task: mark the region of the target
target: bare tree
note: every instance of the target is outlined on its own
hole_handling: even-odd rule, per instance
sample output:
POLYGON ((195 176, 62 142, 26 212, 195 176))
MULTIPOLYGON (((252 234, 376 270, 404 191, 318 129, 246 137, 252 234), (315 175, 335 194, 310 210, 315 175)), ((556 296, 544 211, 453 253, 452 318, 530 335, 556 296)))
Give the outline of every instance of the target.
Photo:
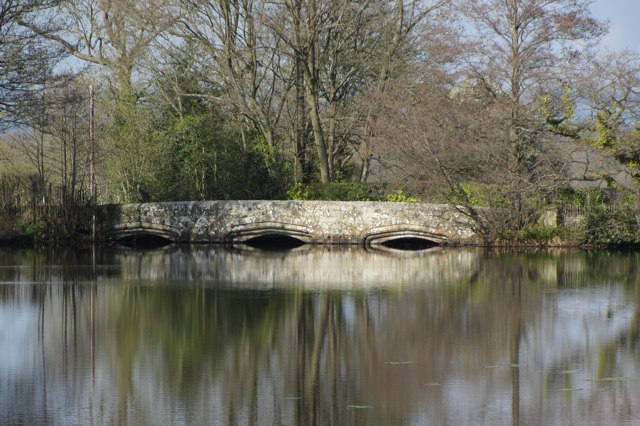
POLYGON ((594 61, 589 68, 589 77, 582 80, 579 90, 583 91, 592 112, 591 124, 588 128, 595 136, 595 144, 599 147, 615 147, 622 138, 625 133, 632 129, 633 125, 637 125, 640 115, 640 56, 636 53, 625 51, 606 54, 594 61))
POLYGON ((507 95, 512 104, 512 154, 514 158, 514 167, 523 170, 530 168, 535 151, 535 138, 532 138, 524 107, 532 104, 534 94, 542 86, 548 87, 555 80, 561 79, 563 67, 580 58, 591 42, 598 40, 605 31, 604 26, 590 15, 590 0, 469 0, 463 7, 477 33, 478 44, 476 74, 491 91, 507 95))
POLYGON ((36 13, 44 13, 47 9, 55 6, 59 2, 51 0, 5 0, 0 3, 0 129, 4 126, 15 122, 20 117, 16 113, 20 105, 28 105, 28 99, 44 88, 46 82, 52 80, 50 70, 59 59, 59 52, 49 46, 39 37, 21 27, 19 23, 26 15, 36 13))
POLYGON ((196 58, 210 73, 210 78, 222 83, 228 97, 236 109, 255 130, 263 137, 266 144, 267 157, 274 161, 278 148, 276 129, 283 108, 284 94, 289 88, 282 74, 283 53, 278 39, 264 26, 263 19, 270 5, 266 2, 254 0, 241 0, 235 1, 219 0, 215 1, 185 0, 181 2, 185 10, 185 16, 181 23, 181 35, 184 39, 195 43, 201 48, 202 58, 196 58))
POLYGON ((495 97, 480 84, 471 84, 451 90, 447 85, 427 83, 388 82, 388 90, 372 100, 373 108, 377 119, 371 144, 378 156, 376 177, 420 196, 425 201, 449 203, 473 220, 474 231, 483 236, 487 244, 494 242, 504 230, 518 230, 536 220, 536 213, 532 202, 539 194, 540 187, 550 191, 559 183, 559 170, 553 156, 546 152, 546 142, 541 138, 536 164, 526 177, 512 169, 510 150, 511 138, 511 101, 505 96, 495 97))
MULTIPOLYGON (((434 16, 451 4, 452 0, 437 0, 430 2, 396 0, 390 4, 391 19, 387 23, 386 31, 383 32, 385 48, 377 62, 379 66, 376 80, 373 86, 373 95, 379 97, 385 90, 388 80, 396 78, 405 71, 407 63, 407 57, 404 53, 409 45, 419 44, 421 48, 425 48, 424 44, 420 43, 420 39, 429 38, 431 34, 439 33, 429 44, 432 48, 446 38, 459 44, 459 40, 450 30, 442 16, 434 16), (427 19, 431 20, 421 28, 420 25, 427 19)), ((369 144, 370 139, 376 136, 373 133, 375 119, 371 105, 366 110, 362 144, 359 149, 361 164, 358 180, 366 182, 370 173, 370 163, 374 156, 369 144)), ((452 45, 445 46, 439 45, 438 50, 452 54, 452 45)), ((435 49, 429 49, 429 61, 433 61, 437 54, 435 49)), ((451 16, 449 12, 448 16, 449 20, 451 16)))
MULTIPOLYGON (((354 112, 353 103, 361 93, 376 85, 382 91, 383 82, 397 70, 399 64, 411 62, 407 47, 411 45, 415 28, 424 18, 448 3, 449 1, 419 2, 369 0, 357 3, 342 1, 319 2, 315 0, 288 0, 272 19, 271 27, 279 34, 289 48, 296 71, 296 104, 301 118, 300 108, 303 98, 317 154, 322 182, 326 183, 338 178, 348 177, 341 170, 352 157, 355 145, 359 143, 363 127, 371 128, 366 124, 371 117, 354 112)), ((299 141, 303 132, 300 128, 297 133, 299 141)), ((297 147, 305 145, 298 141, 297 147)))
POLYGON ((132 77, 138 61, 147 53, 150 43, 175 23, 178 18, 177 10, 169 0, 146 0, 142 1, 122 0, 62 0, 57 7, 49 9, 47 14, 39 13, 26 16, 20 20, 20 24, 41 36, 57 43, 70 54, 88 63, 103 66, 110 72, 118 101, 134 104, 138 97, 133 87, 132 77))

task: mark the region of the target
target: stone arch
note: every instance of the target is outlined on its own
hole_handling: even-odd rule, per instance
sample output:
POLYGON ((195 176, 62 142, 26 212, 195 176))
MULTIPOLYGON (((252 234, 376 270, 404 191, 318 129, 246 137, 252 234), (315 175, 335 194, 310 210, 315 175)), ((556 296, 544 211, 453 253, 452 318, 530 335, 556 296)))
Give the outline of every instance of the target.
POLYGON ((112 226, 105 231, 105 234, 109 240, 115 241, 135 236, 140 236, 149 235, 164 238, 173 242, 177 242, 181 240, 181 231, 174 227, 155 223, 146 223, 139 222, 135 223, 125 223, 112 226))
POLYGON ((440 234, 427 227, 408 224, 397 224, 367 229, 361 233, 360 240, 367 246, 383 246, 404 240, 413 240, 420 241, 427 245, 439 246, 448 243, 448 239, 446 235, 440 234))
POLYGON ((281 237, 286 237, 298 240, 305 244, 316 242, 315 241, 312 230, 307 227, 289 223, 277 222, 259 222, 255 223, 251 223, 235 225, 232 229, 225 237, 225 241, 229 243, 245 243, 253 239, 272 236, 281 237))

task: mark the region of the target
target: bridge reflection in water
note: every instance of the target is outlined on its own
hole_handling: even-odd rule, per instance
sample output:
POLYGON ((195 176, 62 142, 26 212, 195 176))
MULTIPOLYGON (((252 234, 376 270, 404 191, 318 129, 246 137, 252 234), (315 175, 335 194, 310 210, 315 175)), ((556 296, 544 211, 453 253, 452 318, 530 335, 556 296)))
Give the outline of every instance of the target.
POLYGON ((307 246, 284 252, 253 249, 249 247, 229 249, 215 246, 177 245, 147 252, 134 251, 129 255, 124 252, 120 257, 120 269, 124 278, 134 280, 175 282, 194 281, 202 283, 208 282, 242 288, 263 289, 293 286, 307 288, 374 288, 392 286, 422 286, 460 280, 468 280, 470 272, 476 270, 481 257, 482 249, 459 249, 435 248, 427 251, 390 253, 385 250, 365 249, 356 247, 328 246, 319 247, 307 246))
POLYGON ((384 251, 332 247, 305 247, 285 253, 176 245, 156 250, 100 250, 94 253, 60 250, 41 252, 0 249, 0 323, 5 324, 0 335, 0 424, 288 424, 304 425, 337 424, 397 425, 406 424, 633 424, 640 416, 639 397, 640 253, 522 252, 439 249, 397 255, 384 251))

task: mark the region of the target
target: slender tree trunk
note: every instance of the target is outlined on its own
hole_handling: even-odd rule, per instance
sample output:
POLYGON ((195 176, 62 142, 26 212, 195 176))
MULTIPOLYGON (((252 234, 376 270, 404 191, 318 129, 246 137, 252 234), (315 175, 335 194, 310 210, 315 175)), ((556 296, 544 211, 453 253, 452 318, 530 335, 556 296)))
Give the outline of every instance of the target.
MULTIPOLYGON (((307 99, 316 148, 318 153, 318 157, 322 183, 327 184, 333 180, 330 170, 326 142, 321 119, 319 107, 319 91, 317 53, 317 44, 316 40, 312 39, 308 41, 308 48, 306 54, 305 79, 307 85, 306 89, 307 99)), ((313 22, 316 18, 317 10, 316 0, 309 0, 307 23, 307 32, 310 34, 315 34, 315 27, 317 24, 313 22)), ((315 37, 310 35, 309 37, 315 37)))
MULTIPOLYGON (((387 48, 382 66, 379 72, 378 79, 375 89, 375 94, 378 95, 384 92, 385 84, 389 74, 393 58, 400 45, 405 34, 404 0, 396 0, 396 17, 393 35, 391 42, 387 48)), ((366 182, 370 173, 370 164, 373 157, 370 146, 370 139, 374 137, 373 122, 375 118, 371 107, 369 107, 365 123, 364 139, 360 150, 362 159, 362 167, 359 176, 359 182, 366 182)))
POLYGON ((317 94, 309 87, 307 89, 307 99, 310 109, 310 117, 312 125, 314 137, 320 164, 321 180, 323 184, 327 184, 333 180, 330 171, 326 144, 319 111, 319 103, 317 94))
POLYGON ((296 120, 295 143, 295 182, 301 182, 305 180, 306 162, 306 125, 307 121, 305 99, 304 74, 302 60, 297 55, 296 60, 296 74, 295 78, 296 98, 296 120))
POLYGON ((92 214, 91 219, 92 241, 96 242, 96 214, 97 196, 95 172, 95 129, 94 131, 95 121, 94 94, 94 89, 92 83, 89 86, 89 163, 89 185, 91 200, 91 206, 92 214))
POLYGON ((295 104, 296 110, 294 150, 295 162, 295 170, 294 178, 296 182, 301 182, 305 181, 307 169, 307 150, 306 129, 307 123, 305 87, 305 62, 303 54, 302 43, 303 34, 301 25, 302 21, 302 4, 301 0, 291 0, 287 5, 292 18, 292 34, 295 68, 295 104))

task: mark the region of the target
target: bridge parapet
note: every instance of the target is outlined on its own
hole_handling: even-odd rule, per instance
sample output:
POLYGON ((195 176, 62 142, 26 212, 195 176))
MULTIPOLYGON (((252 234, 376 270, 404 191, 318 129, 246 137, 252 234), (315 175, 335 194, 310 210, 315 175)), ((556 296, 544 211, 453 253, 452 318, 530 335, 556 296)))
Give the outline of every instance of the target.
POLYGON ((465 244, 478 242, 479 238, 472 230, 471 221, 451 206, 419 203, 301 201, 198 201, 194 202, 165 202, 102 206, 99 213, 100 221, 99 225, 103 238, 113 240, 139 235, 155 235, 177 242, 206 243, 239 243, 266 236, 283 236, 295 238, 305 243, 326 244, 361 244, 372 245, 381 244, 400 238, 411 238, 431 241, 436 244, 465 244))

